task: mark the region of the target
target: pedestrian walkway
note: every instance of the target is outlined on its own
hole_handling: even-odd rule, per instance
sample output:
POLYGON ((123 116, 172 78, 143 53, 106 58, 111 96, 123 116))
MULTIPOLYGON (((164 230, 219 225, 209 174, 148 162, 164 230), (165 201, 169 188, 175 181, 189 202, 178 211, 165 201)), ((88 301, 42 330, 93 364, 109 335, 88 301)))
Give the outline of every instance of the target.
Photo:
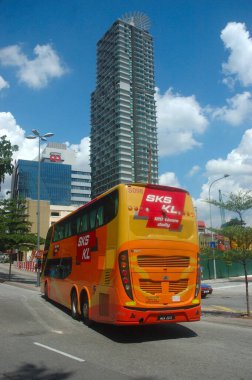
POLYGON ((33 290, 40 291, 40 287, 36 287, 37 281, 37 273, 36 273, 29 271, 25 271, 18 269, 16 264, 15 263, 11 265, 11 274, 9 279, 9 271, 10 267, 9 263, 0 263, 0 282, 9 283, 9 284, 18 286, 26 288, 33 290))

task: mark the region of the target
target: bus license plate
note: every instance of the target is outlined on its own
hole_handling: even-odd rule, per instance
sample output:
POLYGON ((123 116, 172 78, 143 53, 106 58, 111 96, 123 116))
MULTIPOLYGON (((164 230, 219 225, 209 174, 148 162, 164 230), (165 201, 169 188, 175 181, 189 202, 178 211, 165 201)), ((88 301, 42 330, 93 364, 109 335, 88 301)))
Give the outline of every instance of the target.
POLYGON ((159 315, 158 318, 159 322, 160 321, 172 320, 176 318, 175 317, 174 315, 159 315))

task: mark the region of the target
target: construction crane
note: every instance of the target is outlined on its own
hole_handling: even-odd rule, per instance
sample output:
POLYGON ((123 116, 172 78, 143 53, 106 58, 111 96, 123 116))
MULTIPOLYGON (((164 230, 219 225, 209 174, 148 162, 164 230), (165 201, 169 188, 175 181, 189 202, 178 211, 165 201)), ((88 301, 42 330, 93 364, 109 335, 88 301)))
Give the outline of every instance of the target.
MULTIPOLYGON (((220 210, 221 222, 221 226, 222 226, 226 223, 225 216, 225 212, 224 208, 220 205, 220 210)), ((221 190, 219 190, 219 201, 221 205, 223 202, 221 190)))

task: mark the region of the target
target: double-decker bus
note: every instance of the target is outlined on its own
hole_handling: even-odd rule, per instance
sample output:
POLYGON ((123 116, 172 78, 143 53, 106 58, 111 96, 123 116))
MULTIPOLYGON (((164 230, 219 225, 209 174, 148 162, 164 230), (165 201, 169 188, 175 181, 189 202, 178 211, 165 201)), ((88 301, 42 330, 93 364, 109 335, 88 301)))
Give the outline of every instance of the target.
POLYGON ((191 198, 188 192, 178 188, 145 184, 120 184, 60 220, 49 228, 45 244, 46 258, 43 266, 41 286, 45 297, 65 306, 70 309, 74 319, 82 316, 84 323, 88 325, 93 321, 118 325, 134 325, 198 321, 200 317, 200 271, 198 251, 198 238, 195 214, 191 198))

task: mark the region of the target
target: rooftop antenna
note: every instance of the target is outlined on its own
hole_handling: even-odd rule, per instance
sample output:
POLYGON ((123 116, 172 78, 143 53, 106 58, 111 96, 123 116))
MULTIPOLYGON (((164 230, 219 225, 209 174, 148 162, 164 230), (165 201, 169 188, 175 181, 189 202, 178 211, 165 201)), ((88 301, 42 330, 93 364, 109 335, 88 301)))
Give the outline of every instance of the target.
POLYGON ((150 19, 148 16, 141 12, 130 12, 132 13, 127 13, 123 15, 121 19, 125 22, 138 28, 143 30, 147 31, 150 29, 151 23, 150 19))

